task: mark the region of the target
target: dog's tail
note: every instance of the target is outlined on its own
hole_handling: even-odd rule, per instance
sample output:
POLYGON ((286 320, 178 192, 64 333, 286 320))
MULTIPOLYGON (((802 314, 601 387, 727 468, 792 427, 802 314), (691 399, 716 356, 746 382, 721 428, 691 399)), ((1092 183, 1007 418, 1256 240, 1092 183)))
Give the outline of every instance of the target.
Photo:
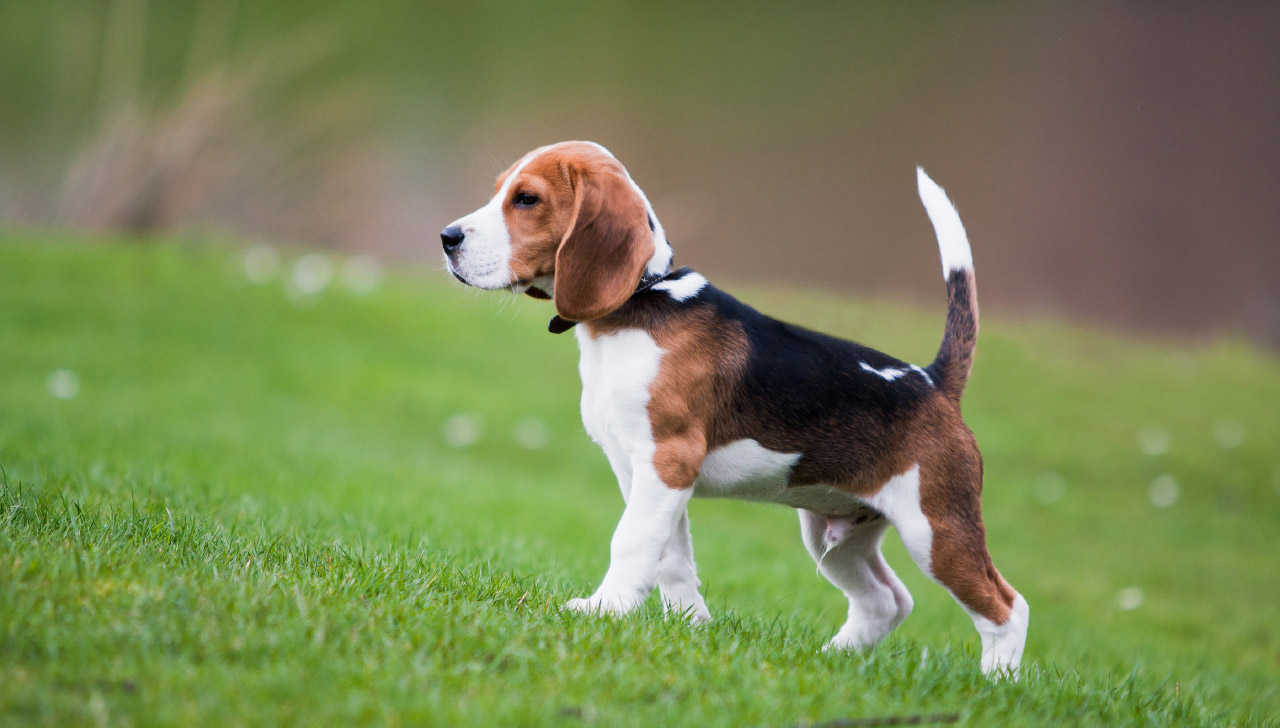
POLYGON ((948 310, 944 334, 937 357, 927 370, 947 397, 958 405, 970 374, 978 330, 978 310, 975 279, 971 251, 966 233, 957 211, 942 189, 919 166, 917 171, 919 194, 937 235, 948 296, 948 310))

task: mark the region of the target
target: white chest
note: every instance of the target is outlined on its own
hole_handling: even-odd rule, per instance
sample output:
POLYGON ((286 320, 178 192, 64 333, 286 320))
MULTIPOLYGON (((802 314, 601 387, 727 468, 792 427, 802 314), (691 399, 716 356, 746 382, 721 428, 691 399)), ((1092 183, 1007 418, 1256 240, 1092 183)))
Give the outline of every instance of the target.
POLYGON ((623 454, 630 457, 642 452, 652 453, 654 446, 648 413, 649 389, 658 372, 663 352, 645 331, 629 329, 593 338, 579 326, 575 331, 581 350, 580 371, 583 387, 581 406, 583 422, 588 435, 605 449, 610 458, 623 454))

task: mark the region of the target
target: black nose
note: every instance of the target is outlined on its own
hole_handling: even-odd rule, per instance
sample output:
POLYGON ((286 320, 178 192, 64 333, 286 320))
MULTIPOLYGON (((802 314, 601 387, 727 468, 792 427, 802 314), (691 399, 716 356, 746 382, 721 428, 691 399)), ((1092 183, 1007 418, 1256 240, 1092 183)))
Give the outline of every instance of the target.
POLYGON ((441 233, 441 239, 445 252, 449 253, 456 249, 464 240, 465 234, 459 226, 453 225, 443 229, 441 233))

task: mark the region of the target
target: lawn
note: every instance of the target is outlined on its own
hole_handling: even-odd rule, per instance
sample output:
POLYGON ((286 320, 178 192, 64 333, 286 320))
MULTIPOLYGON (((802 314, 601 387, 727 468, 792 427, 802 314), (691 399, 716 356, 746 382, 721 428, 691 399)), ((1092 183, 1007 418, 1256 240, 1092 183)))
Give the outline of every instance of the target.
MULTIPOLYGON (((985 513, 994 561, 1031 604, 1031 628, 1021 682, 990 682, 978 673, 978 637, 946 592, 922 577, 891 535, 886 554, 915 596, 916 611, 887 642, 864 655, 819 652, 844 619, 844 599, 816 573, 800 544, 795 515, 781 508, 725 502, 694 502, 694 545, 714 621, 703 628, 663 619, 656 601, 622 621, 565 614, 557 605, 590 592, 603 572, 621 501, 604 457, 581 431, 574 341, 546 334, 547 305, 464 290, 430 267, 396 270, 372 289, 358 262, 333 258, 332 283, 317 294, 299 291, 325 281, 326 261, 285 252, 274 276, 269 255, 253 255, 252 283, 241 250, 209 243, 82 241, 9 234, 0 246, 0 723, 19 725, 285 724, 496 725, 790 725, 883 718, 953 721, 968 725, 1280 725, 1280 361, 1236 339, 1189 343, 1134 340, 1053 323, 1013 323, 988 307, 965 408, 986 457, 985 513)), ((732 287, 764 310, 926 363, 940 339, 943 303, 917 308, 811 292, 732 287)))

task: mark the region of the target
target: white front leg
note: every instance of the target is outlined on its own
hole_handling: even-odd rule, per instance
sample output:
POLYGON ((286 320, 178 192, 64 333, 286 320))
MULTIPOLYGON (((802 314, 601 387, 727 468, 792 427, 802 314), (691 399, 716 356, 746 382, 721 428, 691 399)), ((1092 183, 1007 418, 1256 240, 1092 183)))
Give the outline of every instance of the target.
POLYGON ((610 566, 600 586, 590 598, 570 600, 565 607, 578 611, 622 614, 631 611, 645 600, 658 583, 663 552, 671 540, 692 494, 692 488, 674 489, 665 485, 654 470, 649 456, 633 459, 631 488, 623 515, 612 539, 610 566))
POLYGON ((711 616, 704 600, 699 592, 700 582, 697 576, 688 517, 687 507, 679 518, 673 535, 663 553, 658 582, 665 611, 682 616, 695 623, 702 623, 710 620, 711 616))
MULTIPOLYGON (((672 537, 662 553, 658 579, 658 587, 661 593, 665 612, 681 615, 696 623, 710 621, 710 613, 699 592, 700 582, 697 577, 688 517, 686 508, 679 518, 672 537)), ((617 479, 625 502, 630 499, 632 472, 632 460, 605 447, 605 451, 617 479)))

